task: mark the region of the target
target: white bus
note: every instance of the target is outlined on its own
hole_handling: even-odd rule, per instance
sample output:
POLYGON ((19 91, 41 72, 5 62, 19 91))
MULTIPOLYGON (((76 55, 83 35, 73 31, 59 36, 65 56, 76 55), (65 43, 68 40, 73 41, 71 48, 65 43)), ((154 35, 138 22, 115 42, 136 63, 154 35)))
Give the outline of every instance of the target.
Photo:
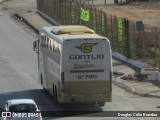
POLYGON ((101 106, 105 105, 105 102, 111 102, 112 90, 112 68, 111 49, 109 40, 106 38, 96 34, 93 30, 89 29, 88 27, 77 25, 71 26, 58 26, 44 27, 40 32, 39 36, 39 40, 34 42, 34 51, 37 51, 38 55, 39 78, 44 89, 54 96, 54 104, 69 103, 97 103, 101 106))

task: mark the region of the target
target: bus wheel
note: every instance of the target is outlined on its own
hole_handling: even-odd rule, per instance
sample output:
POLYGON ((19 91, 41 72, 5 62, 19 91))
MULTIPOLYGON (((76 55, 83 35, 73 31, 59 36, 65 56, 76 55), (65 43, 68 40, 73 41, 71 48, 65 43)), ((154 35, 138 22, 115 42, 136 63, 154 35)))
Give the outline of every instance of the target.
POLYGON ((99 107, 101 107, 105 106, 105 102, 98 102, 99 107))
POLYGON ((43 85, 43 78, 41 73, 41 85, 43 85))
POLYGON ((43 87, 43 88, 44 93, 48 93, 47 92, 46 88, 43 87))
POLYGON ((59 102, 58 99, 57 93, 57 89, 55 89, 54 96, 54 104, 59 107, 63 106, 61 105, 63 104, 59 102))
POLYGON ((57 105, 58 103, 57 90, 55 88, 54 92, 53 97, 54 95, 54 104, 57 105))
POLYGON ((41 85, 43 86, 43 90, 46 94, 47 92, 48 91, 44 88, 43 83, 43 78, 41 73, 41 85))

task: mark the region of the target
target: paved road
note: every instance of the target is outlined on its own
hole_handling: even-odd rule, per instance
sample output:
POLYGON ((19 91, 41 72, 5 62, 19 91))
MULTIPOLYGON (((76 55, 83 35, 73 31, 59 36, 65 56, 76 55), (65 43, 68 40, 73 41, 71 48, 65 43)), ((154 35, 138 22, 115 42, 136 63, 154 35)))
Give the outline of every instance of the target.
MULTIPOLYGON (((90 106, 74 105, 70 106, 66 106, 63 108, 58 108, 53 105, 52 98, 50 95, 44 93, 41 89, 38 78, 37 61, 36 54, 32 50, 32 43, 36 38, 29 34, 18 25, 7 15, 1 13, 0 16, 0 106, 2 106, 6 100, 16 98, 30 98, 34 99, 43 111, 70 111, 68 110, 77 111, 98 111, 101 113, 89 113, 73 114, 77 119, 92 119, 85 117, 80 117, 78 118, 75 116, 98 116, 101 114, 106 114, 101 111, 160 111, 160 100, 156 98, 146 98, 133 95, 113 85, 113 103, 106 103, 105 107, 99 108, 90 106)), ((126 120, 131 119, 144 120, 148 119, 149 120, 158 120, 158 118, 122 118, 126 120)), ((76 119, 74 118, 67 118, 59 117, 56 119, 76 119)), ((108 118, 100 118, 94 117, 95 120, 100 119, 110 119, 108 118)), ((44 118, 47 120, 51 120, 53 118, 44 118)), ((116 118, 117 120, 120 118, 116 118)))

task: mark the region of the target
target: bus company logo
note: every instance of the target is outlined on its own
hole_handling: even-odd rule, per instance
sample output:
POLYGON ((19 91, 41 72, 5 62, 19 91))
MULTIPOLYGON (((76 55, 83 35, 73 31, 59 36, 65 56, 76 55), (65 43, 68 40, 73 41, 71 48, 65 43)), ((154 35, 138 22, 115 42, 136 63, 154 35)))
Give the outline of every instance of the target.
POLYGON ((75 46, 76 48, 82 50, 80 51, 84 53, 88 53, 92 52, 92 47, 96 45, 98 43, 83 43, 85 44, 81 44, 81 46, 75 46))
POLYGON ((11 118, 12 116, 11 117, 11 112, 2 112, 2 117, 5 118, 11 118))

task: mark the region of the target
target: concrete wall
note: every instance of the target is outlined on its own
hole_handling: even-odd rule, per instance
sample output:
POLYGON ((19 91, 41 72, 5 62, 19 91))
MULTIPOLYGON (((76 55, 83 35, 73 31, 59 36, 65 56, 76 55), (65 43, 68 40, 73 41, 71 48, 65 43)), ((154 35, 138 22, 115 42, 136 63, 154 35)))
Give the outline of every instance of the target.
POLYGON ((153 67, 145 63, 143 63, 139 61, 126 58, 125 56, 119 53, 112 51, 112 54, 114 57, 126 62, 140 69, 146 68, 150 68, 153 67))
POLYGON ((157 69, 157 71, 153 71, 145 70, 147 68, 151 68, 153 67, 145 63, 143 63, 139 61, 134 60, 126 58, 125 56, 119 53, 112 51, 112 53, 113 57, 117 58, 128 63, 129 64, 130 64, 137 68, 141 69, 141 74, 146 74, 147 76, 147 80, 157 80, 157 78, 160 82, 160 71, 159 73, 157 69))

